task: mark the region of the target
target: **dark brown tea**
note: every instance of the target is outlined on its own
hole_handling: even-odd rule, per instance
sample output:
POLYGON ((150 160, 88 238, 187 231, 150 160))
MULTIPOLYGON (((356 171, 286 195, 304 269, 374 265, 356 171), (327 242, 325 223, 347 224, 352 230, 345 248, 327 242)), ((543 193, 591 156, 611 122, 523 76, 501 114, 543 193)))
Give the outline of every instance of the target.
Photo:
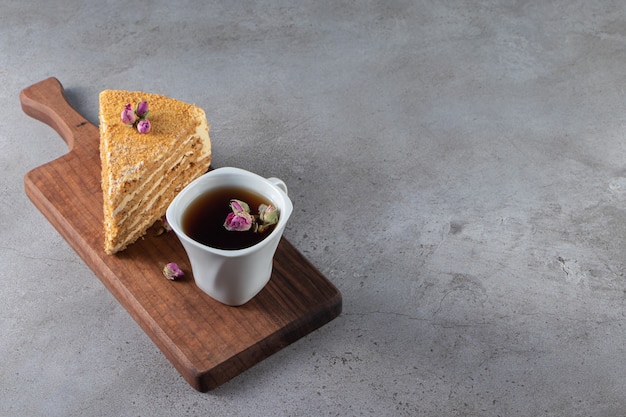
POLYGON ((261 241, 271 233, 274 227, 268 229, 261 233, 249 231, 228 231, 224 226, 225 219, 231 211, 230 204, 230 199, 237 199, 245 202, 249 205, 251 214, 256 215, 261 204, 273 204, 269 200, 257 193, 241 187, 224 187, 212 190, 200 196, 189 205, 182 217, 182 228, 185 234, 194 240, 207 246, 219 249, 234 250, 250 247, 261 241))

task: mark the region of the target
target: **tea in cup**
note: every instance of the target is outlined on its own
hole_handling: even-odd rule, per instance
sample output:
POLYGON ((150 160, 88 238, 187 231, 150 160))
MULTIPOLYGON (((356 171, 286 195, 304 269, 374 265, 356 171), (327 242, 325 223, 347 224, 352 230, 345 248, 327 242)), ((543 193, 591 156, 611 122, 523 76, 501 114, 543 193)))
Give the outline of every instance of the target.
POLYGON ((293 208, 285 183, 277 178, 265 178, 240 168, 226 167, 212 170, 190 183, 173 200, 166 212, 167 221, 181 242, 189 258, 196 285, 204 292, 221 303, 232 306, 243 305, 259 293, 269 281, 272 271, 273 258, 293 208))

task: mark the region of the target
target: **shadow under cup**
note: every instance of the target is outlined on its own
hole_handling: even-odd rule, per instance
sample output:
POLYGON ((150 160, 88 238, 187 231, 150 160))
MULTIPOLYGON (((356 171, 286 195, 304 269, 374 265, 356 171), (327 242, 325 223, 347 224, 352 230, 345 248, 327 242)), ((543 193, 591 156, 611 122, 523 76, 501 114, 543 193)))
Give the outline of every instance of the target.
POLYGON ((262 290, 271 277, 273 258, 293 208, 292 202, 287 195, 287 188, 284 182, 277 178, 265 178, 251 172, 237 168, 226 167, 212 170, 192 182, 177 195, 167 209, 166 216, 168 223, 181 242, 188 256, 196 285, 204 292, 216 300, 224 304, 234 306, 245 304, 262 290), (202 244, 191 238, 185 233, 182 226, 184 214, 189 205, 210 191, 223 187, 244 188, 259 194, 276 205, 279 211, 279 220, 269 235, 254 245, 246 248, 233 250, 218 249, 202 244))

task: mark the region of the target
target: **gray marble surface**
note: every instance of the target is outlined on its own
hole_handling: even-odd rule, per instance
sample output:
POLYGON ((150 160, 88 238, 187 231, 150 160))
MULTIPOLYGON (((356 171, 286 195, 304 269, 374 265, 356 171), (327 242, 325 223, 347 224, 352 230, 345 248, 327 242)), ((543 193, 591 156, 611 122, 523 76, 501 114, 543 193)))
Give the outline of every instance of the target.
POLYGON ((0 0, 0 231, 0 306, 0 416, 623 416, 626 409, 625 237, 626 233, 626 10, 623 2, 428 1, 150 1, 127 2, 66 0, 45 2, 0 0), (157 92, 202 106, 211 122, 215 166, 237 166, 286 180, 296 207, 285 236, 342 291, 344 303, 342 316, 205 395, 194 391, 28 199, 23 188, 24 173, 66 153, 66 145, 53 130, 20 111, 19 90, 53 75, 62 82, 72 105, 97 124, 98 92, 110 88, 157 92))

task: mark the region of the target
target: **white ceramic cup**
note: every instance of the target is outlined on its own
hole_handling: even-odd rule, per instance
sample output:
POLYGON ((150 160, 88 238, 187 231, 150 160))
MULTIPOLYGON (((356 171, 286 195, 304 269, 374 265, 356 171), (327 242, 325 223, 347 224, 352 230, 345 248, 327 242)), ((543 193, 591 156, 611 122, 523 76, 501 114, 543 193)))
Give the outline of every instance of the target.
POLYGON ((219 302, 232 306, 238 306, 246 303, 260 292, 268 282, 271 276, 274 255, 288 220, 293 210, 293 205, 287 194, 287 188, 284 182, 277 178, 265 178, 240 168, 225 167, 212 170, 192 182, 177 195, 168 208, 166 214, 167 221, 181 242, 188 256, 196 285, 207 294, 219 302), (240 187, 251 190, 269 199, 279 209, 279 220, 269 236, 253 246, 242 249, 232 250, 217 249, 195 241, 185 234, 182 227, 183 216, 188 206, 199 197, 211 190, 227 186, 240 187))

